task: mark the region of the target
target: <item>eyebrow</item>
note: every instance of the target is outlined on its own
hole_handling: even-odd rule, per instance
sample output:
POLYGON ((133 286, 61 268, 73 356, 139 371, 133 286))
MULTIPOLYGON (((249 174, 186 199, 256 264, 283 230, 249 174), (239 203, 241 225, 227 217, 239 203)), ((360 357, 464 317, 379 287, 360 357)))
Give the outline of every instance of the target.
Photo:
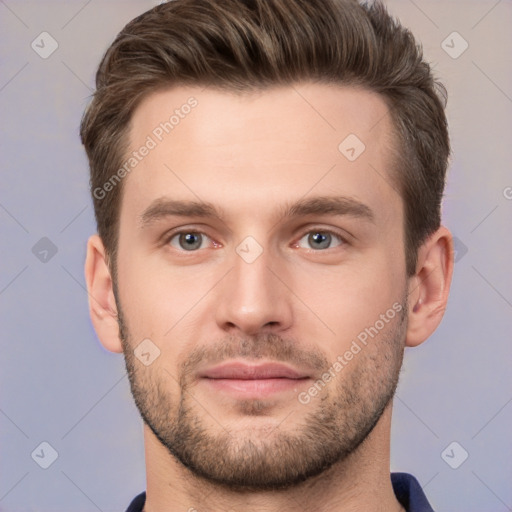
POLYGON ((307 199, 302 199, 292 204, 285 207, 282 212, 282 217, 291 217, 313 215, 328 215, 351 216, 364 219, 374 223, 375 219, 373 211, 365 204, 351 197, 339 196, 320 196, 307 199))
POLYGON ((191 217, 214 218, 222 221, 222 212, 211 203, 194 201, 173 200, 165 198, 158 198, 140 215, 140 220, 141 228, 144 228, 155 222, 170 216, 191 217))
MULTIPOLYGON (((339 196, 319 196, 307 199, 301 199, 293 203, 284 205, 281 209, 281 218, 289 218, 313 215, 325 215, 348 216, 364 219, 373 223, 376 221, 373 211, 365 204, 351 197, 339 196)), ((163 197, 155 200, 140 216, 140 223, 142 230, 155 222, 170 216, 188 217, 211 218, 223 221, 223 212, 210 202, 174 200, 163 197)))

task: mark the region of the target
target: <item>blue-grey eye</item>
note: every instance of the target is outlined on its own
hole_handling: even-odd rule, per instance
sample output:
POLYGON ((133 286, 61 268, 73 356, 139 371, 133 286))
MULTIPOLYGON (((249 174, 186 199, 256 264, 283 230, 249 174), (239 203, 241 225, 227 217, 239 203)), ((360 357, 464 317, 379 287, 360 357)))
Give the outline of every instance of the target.
POLYGON ((341 245, 342 241, 340 237, 332 233, 325 231, 317 230, 319 231, 312 231, 308 233, 301 238, 298 243, 299 247, 312 249, 319 250, 326 249, 341 245), (333 242, 338 242, 333 246, 333 242), (304 247, 304 243, 308 245, 304 247))
POLYGON ((204 237, 201 233, 193 232, 181 232, 183 233, 178 233, 169 240, 170 245, 178 249, 181 249, 187 251, 194 251, 202 247, 206 237, 204 237))

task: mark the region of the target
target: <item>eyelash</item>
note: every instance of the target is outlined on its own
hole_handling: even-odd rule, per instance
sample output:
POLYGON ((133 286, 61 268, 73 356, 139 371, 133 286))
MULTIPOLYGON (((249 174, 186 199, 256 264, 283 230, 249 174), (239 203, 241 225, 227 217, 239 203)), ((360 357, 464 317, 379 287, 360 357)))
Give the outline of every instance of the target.
MULTIPOLYGON (((328 234, 340 241, 339 245, 334 247, 330 247, 326 249, 315 249, 311 248, 305 249, 316 253, 325 252, 331 249, 335 249, 338 247, 348 244, 347 239, 339 233, 333 230, 322 228, 313 228, 307 230, 299 236, 292 246, 297 247, 299 242, 307 235, 314 233, 328 234)), ((213 241, 206 233, 192 229, 183 229, 174 232, 165 238, 164 245, 170 245, 171 240, 180 235, 185 234, 189 234, 202 235, 213 241)), ((179 251, 185 253, 194 253, 199 251, 199 249, 188 251, 181 249, 182 250, 176 249, 179 251)), ((215 242, 214 242, 217 246, 221 246, 215 242)))

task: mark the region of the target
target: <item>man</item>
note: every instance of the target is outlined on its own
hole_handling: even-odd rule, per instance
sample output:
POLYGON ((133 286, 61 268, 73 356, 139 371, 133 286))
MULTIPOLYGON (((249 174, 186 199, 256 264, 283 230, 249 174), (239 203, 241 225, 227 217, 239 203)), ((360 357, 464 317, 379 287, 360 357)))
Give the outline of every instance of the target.
POLYGON ((453 237, 440 223, 440 207, 449 152, 443 88, 435 82, 411 34, 390 17, 382 5, 364 6, 349 0, 175 0, 156 7, 127 24, 105 55, 97 73, 97 92, 82 121, 81 136, 89 158, 98 234, 89 239, 86 266, 92 320, 100 341, 108 350, 124 353, 133 396, 144 421, 147 490, 133 500, 128 511, 423 511, 432 510, 417 481, 411 475, 389 472, 391 410, 405 346, 418 346, 438 327, 445 309, 452 275, 453 237))

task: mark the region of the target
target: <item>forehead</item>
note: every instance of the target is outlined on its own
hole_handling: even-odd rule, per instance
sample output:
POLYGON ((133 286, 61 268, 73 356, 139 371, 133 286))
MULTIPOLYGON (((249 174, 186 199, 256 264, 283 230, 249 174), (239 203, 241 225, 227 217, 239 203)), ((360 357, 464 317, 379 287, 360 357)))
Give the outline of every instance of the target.
POLYGON ((129 153, 135 164, 126 177, 123 205, 129 204, 131 212, 141 212, 154 199, 164 195, 187 199, 201 200, 241 210, 266 207, 313 192, 347 195, 385 209, 390 203, 399 201, 390 178, 390 148, 393 143, 390 114, 384 99, 378 94, 359 88, 321 84, 299 84, 241 94, 204 88, 178 87, 150 94, 136 109, 131 121, 129 153))

